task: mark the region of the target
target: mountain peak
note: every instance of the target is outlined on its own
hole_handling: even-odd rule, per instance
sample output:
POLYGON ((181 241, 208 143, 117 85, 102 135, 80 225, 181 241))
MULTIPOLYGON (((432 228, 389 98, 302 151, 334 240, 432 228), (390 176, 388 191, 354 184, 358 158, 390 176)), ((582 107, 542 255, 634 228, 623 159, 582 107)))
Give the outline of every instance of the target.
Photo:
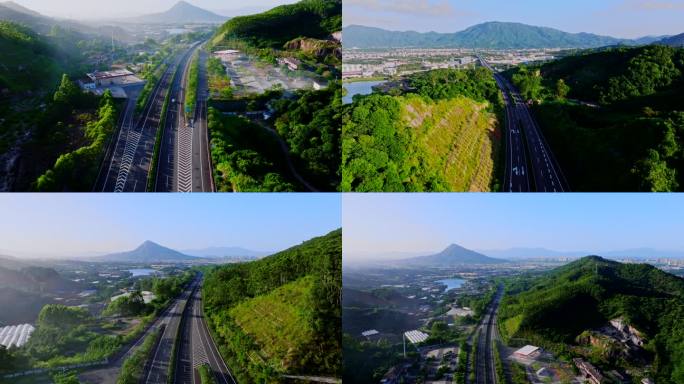
POLYGON ((149 23, 219 23, 224 22, 226 18, 192 4, 183 0, 181 0, 175 4, 169 9, 163 12, 144 16, 133 19, 138 22, 149 23))
POLYGON ((132 251, 116 253, 102 256, 97 258, 105 261, 126 262, 148 262, 171 261, 186 261, 195 259, 195 257, 191 256, 163 246, 152 241, 146 240, 132 251))
POLYGON ((429 266, 445 266, 469 264, 489 264, 502 263, 507 262, 504 260, 496 259, 474 251, 463 247, 457 244, 453 243, 437 254, 412 258, 404 260, 410 264, 429 266))

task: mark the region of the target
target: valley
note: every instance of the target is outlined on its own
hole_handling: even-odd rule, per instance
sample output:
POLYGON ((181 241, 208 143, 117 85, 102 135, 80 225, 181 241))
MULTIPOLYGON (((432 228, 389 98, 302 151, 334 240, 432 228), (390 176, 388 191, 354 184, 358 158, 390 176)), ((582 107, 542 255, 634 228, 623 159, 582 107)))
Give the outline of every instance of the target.
POLYGON ((624 191, 671 192, 680 190, 681 105, 677 104, 682 86, 681 46, 676 38, 657 36, 634 39, 620 39, 588 34, 575 34, 517 23, 486 22, 453 34, 392 31, 355 25, 346 26, 343 74, 346 95, 343 156, 343 190, 405 192, 406 187, 390 180, 402 180, 420 191, 562 192, 566 191, 593 192, 624 191), (429 128, 415 124, 392 105, 414 95, 456 103, 449 109, 451 116, 427 109, 419 118, 429 121, 431 117, 442 123, 438 144, 425 137, 429 128), (490 91, 494 79, 498 95, 486 96, 489 125, 480 135, 452 136, 445 124, 474 131, 481 126, 479 114, 461 106, 464 98, 479 103, 490 91), (388 148, 380 134, 389 130, 395 141, 405 142, 403 150, 388 148), (453 167, 425 159, 424 151, 452 161, 453 167), (425 92, 417 81, 430 77, 433 93, 425 92), (484 68, 491 71, 489 81, 472 73, 484 68), (369 105, 371 99, 389 113, 377 114, 369 105), (374 127, 366 127, 356 121, 372 116, 374 127), (469 176, 475 164, 477 172, 474 183, 469 176), (440 147, 449 147, 452 152, 447 156, 440 147), (427 145, 421 152, 411 148, 427 145), (369 87, 355 87, 363 83, 369 87))
POLYGON ((64 22, 10 2, 0 4, 1 39, 4 49, 14 52, 0 60, 0 190, 54 192, 190 192, 241 191, 336 191, 339 186, 339 110, 341 50, 340 34, 341 1, 306 0, 257 14, 228 18, 182 1, 163 12, 133 17, 64 22), (276 34, 260 26, 263 21, 280 26, 276 34))

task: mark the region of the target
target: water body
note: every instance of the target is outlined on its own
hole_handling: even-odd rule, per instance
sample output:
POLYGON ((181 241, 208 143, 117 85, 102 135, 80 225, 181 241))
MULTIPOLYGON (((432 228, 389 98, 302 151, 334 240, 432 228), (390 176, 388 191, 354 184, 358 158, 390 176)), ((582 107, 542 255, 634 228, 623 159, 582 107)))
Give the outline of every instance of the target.
POLYGON ((346 88, 347 94, 343 98, 343 103, 348 104, 352 103, 353 96, 358 95, 367 95, 373 93, 372 87, 383 83, 386 81, 358 81, 360 82, 344 83, 343 86, 345 90, 346 88))
POLYGON ((128 272, 132 273, 132 277, 149 276, 157 272, 153 269, 129 269, 128 272))
POLYGON ((466 280, 461 279, 457 278, 452 278, 450 279, 445 279, 436 281, 436 283, 439 283, 447 286, 446 290, 444 291, 449 291, 453 289, 459 288, 465 284, 466 280))

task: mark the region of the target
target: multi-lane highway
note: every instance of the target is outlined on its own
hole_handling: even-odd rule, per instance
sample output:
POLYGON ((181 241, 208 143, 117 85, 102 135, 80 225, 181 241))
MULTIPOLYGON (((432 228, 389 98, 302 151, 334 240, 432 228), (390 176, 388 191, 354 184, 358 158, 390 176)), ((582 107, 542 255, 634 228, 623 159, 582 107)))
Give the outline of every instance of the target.
POLYGON ((151 369, 146 370, 142 379, 146 382, 158 382, 160 373, 162 356, 167 354, 168 342, 162 345, 164 338, 171 335, 175 336, 177 331, 177 325, 181 315, 182 310, 186 305, 187 300, 199 283, 199 279, 195 279, 157 318, 137 339, 110 359, 110 364, 104 368, 92 370, 82 373, 79 377, 82 382, 86 383, 109 384, 115 384, 123 364, 143 343, 148 335, 159 330, 163 332, 161 342, 156 345, 147 367, 154 367, 154 372, 153 376, 148 378, 148 372, 153 372, 151 369), (175 330, 169 331, 169 328, 175 328, 175 330))
POLYGON ((121 119, 119 132, 102 168, 96 187, 96 191, 115 192, 143 192, 147 190, 148 179, 152 176, 151 166, 156 138, 167 93, 170 95, 164 127, 161 133, 159 160, 155 172, 155 183, 153 190, 159 192, 209 192, 214 190, 212 176, 208 139, 207 118, 207 95, 206 54, 202 52, 200 56, 200 79, 197 98, 198 102, 194 117, 186 121, 184 104, 191 56, 200 49, 200 43, 196 43, 166 62, 170 63, 151 93, 148 101, 141 113, 135 111, 136 97, 130 97, 121 119))
POLYGON ((190 384, 201 383, 198 368, 208 364, 218 384, 236 384, 234 377, 222 358, 209 332, 203 313, 200 283, 188 302, 184 316, 183 327, 179 344, 179 352, 177 357, 174 384, 190 384))
POLYGON ((506 109, 506 127, 507 131, 506 162, 504 180, 504 191, 509 192, 564 192, 569 191, 569 186, 538 125, 531 113, 528 106, 516 88, 503 76, 495 71, 481 56, 479 59, 483 66, 494 72, 494 76, 498 86, 502 92, 506 109))
POLYGON ((471 369, 474 369, 477 384, 496 384, 497 382, 495 359, 494 355, 496 351, 493 344, 499 342, 499 337, 497 327, 497 312, 499 304, 503 294, 503 288, 499 287, 495 296, 491 303, 487 308, 477 331, 477 354, 474 361, 471 365, 471 369))
POLYGON ((208 134, 206 113, 207 109, 206 103, 208 88, 206 70, 206 54, 197 42, 189 58, 198 51, 199 57, 199 80, 197 92, 197 103, 194 115, 188 119, 185 112, 185 97, 187 93, 191 59, 186 60, 180 68, 171 89, 171 99, 162 136, 156 182, 154 190, 158 192, 210 192, 214 191, 208 140, 208 134))

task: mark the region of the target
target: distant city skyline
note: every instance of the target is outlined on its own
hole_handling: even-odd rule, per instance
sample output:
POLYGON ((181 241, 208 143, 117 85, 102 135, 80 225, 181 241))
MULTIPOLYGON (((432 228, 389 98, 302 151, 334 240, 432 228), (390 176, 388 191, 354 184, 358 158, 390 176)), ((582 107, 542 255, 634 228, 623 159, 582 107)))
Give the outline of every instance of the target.
POLYGON ((0 198, 0 255, 14 250, 22 255, 5 254, 9 256, 33 255, 63 257, 76 254, 120 252, 133 249, 147 239, 176 250, 197 249, 216 246, 237 246, 260 251, 278 251, 296 245, 313 237, 323 235, 341 226, 340 195, 328 194, 116 194, 2 194, 0 198))
POLYGON ((595 253, 642 248, 665 250, 684 251, 684 221, 684 197, 676 194, 664 195, 640 194, 532 194, 515 195, 494 194, 389 194, 343 195, 344 261, 364 261, 398 259, 408 256, 426 255, 438 251, 453 243, 475 250, 500 250, 512 248, 543 248, 559 251, 585 251, 595 253))
POLYGON ((648 36, 673 35, 684 33, 684 0, 580 0, 570 1, 526 0, 509 1, 500 0, 344 0, 343 26, 355 24, 400 31, 437 32, 446 33, 459 31, 480 23, 490 21, 517 22, 537 26, 549 27, 572 33, 584 32, 621 38, 634 38, 648 36))
MULTIPOLYGON (((78 0, 11 0, 16 3, 47 16, 63 18, 91 20, 137 16, 147 14, 164 12, 181 0, 150 0, 140 1, 132 0, 106 1, 78 0)), ((248 2, 237 0, 185 0, 186 2, 201 8, 226 16, 255 13, 263 11, 279 5, 297 2, 299 0, 252 0, 248 2)))

